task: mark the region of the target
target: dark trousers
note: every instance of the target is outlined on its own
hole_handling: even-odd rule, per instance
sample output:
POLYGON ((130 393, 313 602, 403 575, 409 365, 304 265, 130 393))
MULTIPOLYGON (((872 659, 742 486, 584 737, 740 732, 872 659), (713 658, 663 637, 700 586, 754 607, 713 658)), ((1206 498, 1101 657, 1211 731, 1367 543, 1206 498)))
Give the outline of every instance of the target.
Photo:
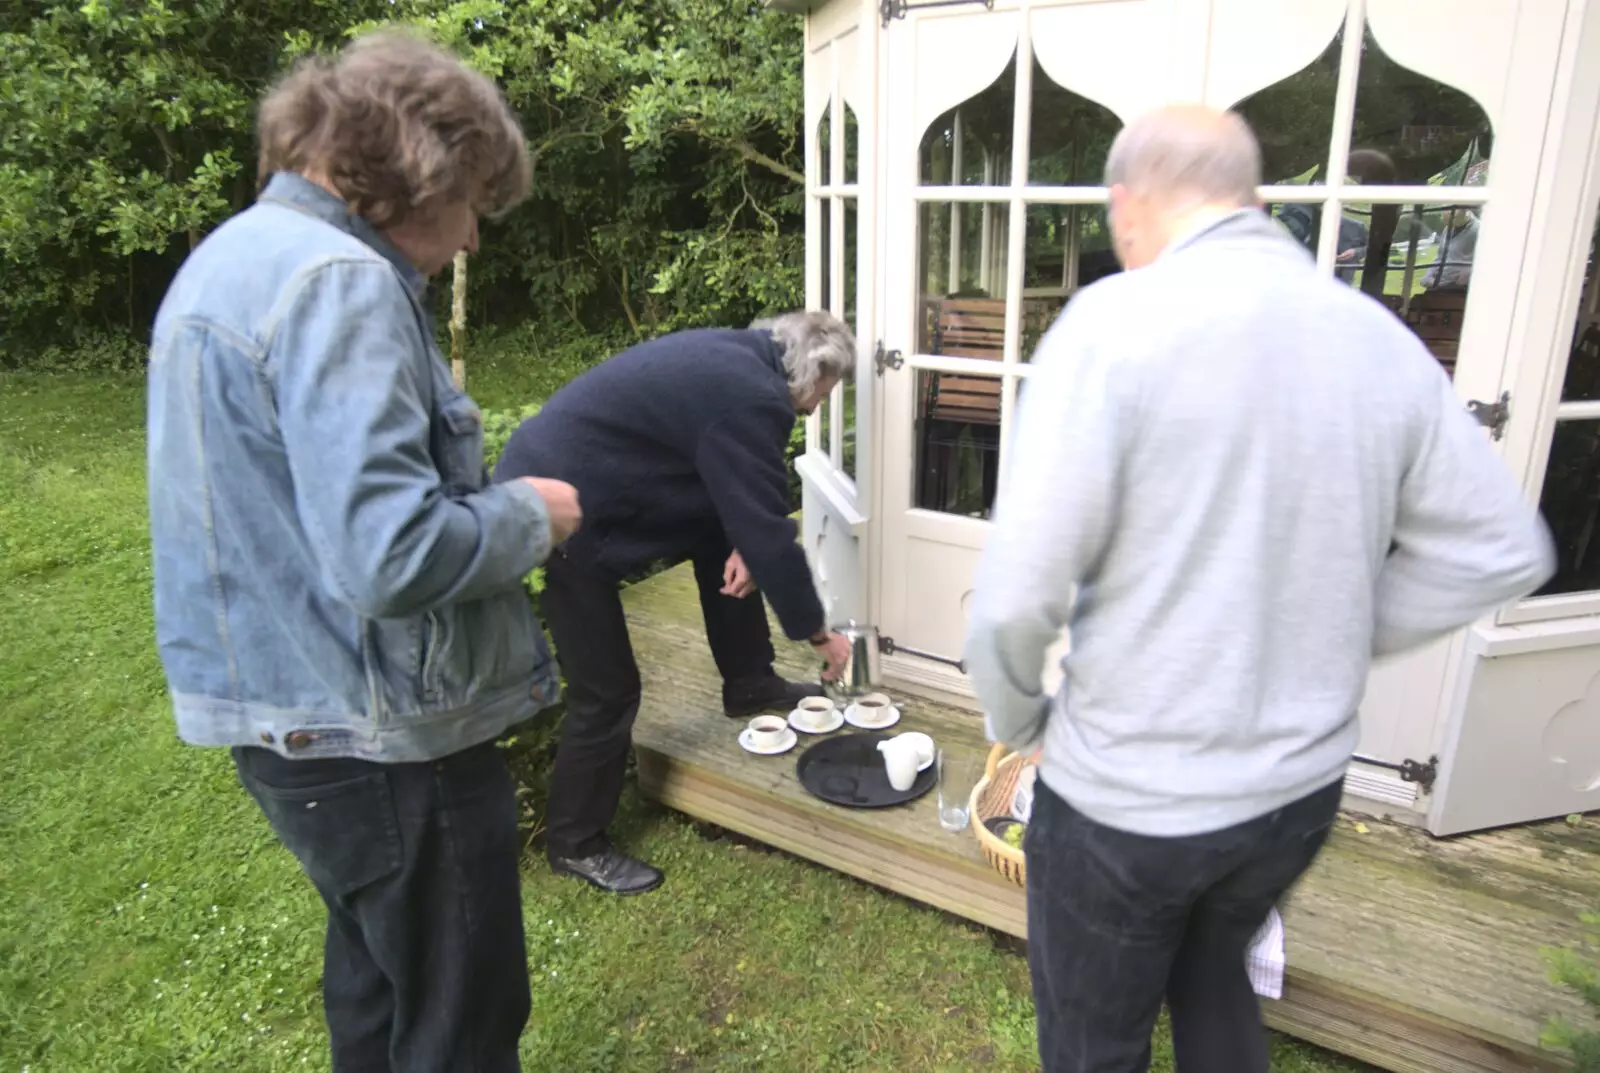
POLYGON ((1337 815, 1342 783, 1337 783, 1261 818, 1214 833, 1184 838, 1152 838, 1122 832, 1087 819, 1040 782, 1026 836, 1029 952, 1044 1073, 1145 1073, 1151 1061, 1151 1037, 1164 997, 1170 1013, 1177 1068, 1181 1073, 1268 1073, 1267 1041, 1245 965, 1246 948, 1272 908, 1315 859, 1337 815))
MULTIPOLYGON (((558 552, 549 559, 541 604, 566 680, 566 714, 553 768, 547 810, 547 848, 552 856, 583 857, 606 848, 605 832, 614 818, 622 790, 631 735, 641 699, 641 683, 615 576, 575 561, 558 552)), ((742 599, 721 595, 724 566, 732 548, 714 543, 692 557, 707 637, 719 673, 728 682, 771 676, 774 654, 764 603, 758 593, 742 599)))
POLYGON ((512 778, 494 743, 485 743, 434 763, 382 764, 350 759, 288 760, 264 749, 233 749, 238 776, 319 891, 328 909, 323 986, 334 1073, 516 1073, 518 1039, 531 1010, 518 873, 519 845, 512 778))

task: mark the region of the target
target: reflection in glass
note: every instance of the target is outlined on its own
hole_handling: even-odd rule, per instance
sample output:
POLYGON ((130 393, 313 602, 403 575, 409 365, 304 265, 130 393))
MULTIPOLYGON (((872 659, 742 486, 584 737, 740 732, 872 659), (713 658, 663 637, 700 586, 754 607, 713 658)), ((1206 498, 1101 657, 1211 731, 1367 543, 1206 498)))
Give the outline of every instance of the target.
POLYGON ((853 333, 857 331, 857 281, 858 233, 859 221, 856 202, 854 198, 842 199, 844 214, 844 250, 843 265, 844 287, 842 310, 836 311, 850 327, 853 333))
POLYGON ((1103 184, 1106 159, 1111 145, 1122 124, 1110 110, 1055 83, 1035 59, 1032 91, 1028 183, 1035 185, 1098 186, 1103 184))
POLYGON ((832 237, 831 220, 833 209, 833 199, 824 197, 818 200, 820 224, 820 238, 818 244, 820 256, 820 274, 819 293, 815 304, 817 308, 831 310, 832 278, 832 237))
POLYGON ((1600 478, 1600 421, 1590 420, 1559 421, 1556 425, 1539 507, 1552 531, 1558 555, 1558 569, 1554 578, 1535 595, 1552 595, 1600 588, 1600 478))
POLYGON ((937 118, 923 135, 919 155, 919 176, 922 185, 1004 185, 1010 182, 1011 154, 1016 63, 1014 58, 1001 76, 983 91, 937 118))
POLYGON ((998 487, 1001 381, 997 378, 920 370, 917 379, 916 467, 914 473, 914 507, 976 518, 988 518, 998 487))
POLYGON ((856 437, 857 431, 856 408, 856 384, 853 379, 842 385, 842 411, 843 425, 842 470, 853 479, 856 479, 856 437))
POLYGON ((1299 185, 1325 181, 1331 141, 1342 36, 1342 31, 1317 60, 1297 73, 1245 99, 1234 109, 1250 124, 1261 146, 1264 181, 1269 185, 1299 185))
POLYGON ((852 184, 858 181, 859 126, 855 113, 848 103, 845 103, 844 138, 844 172, 842 180, 845 184, 852 184))
MULTIPOLYGON (((1319 246, 1320 236, 1320 224, 1323 208, 1320 203, 1272 203, 1264 206, 1265 211, 1315 258, 1319 246)), ((1364 243, 1364 235, 1358 240, 1355 234, 1345 235, 1341 227, 1341 245, 1348 239, 1352 247, 1364 243)))
POLYGON ((826 398, 818 405, 816 412, 818 416, 819 426, 817 445, 817 450, 824 455, 831 456, 831 424, 832 398, 826 398))
POLYGON ((828 186, 831 182, 831 103, 823 108, 818 124, 815 142, 817 184, 828 186))
POLYGON ((1600 279, 1596 272, 1597 245, 1600 241, 1600 223, 1598 223, 1590 244, 1584 280, 1561 397, 1563 401, 1600 400, 1600 279))
POLYGON ((1449 372, 1454 370, 1471 278, 1481 208, 1452 205, 1380 205, 1346 203, 1334 271, 1340 279, 1376 298, 1401 317, 1449 372))
POLYGON ((1033 205, 1027 209, 1021 351, 1022 360, 1030 360, 1041 338, 1076 290, 1122 270, 1113 250, 1106 209, 1104 205, 1033 205))
POLYGON ((1417 184, 1478 185, 1486 181, 1492 142, 1491 126, 1483 109, 1465 93, 1390 61, 1369 29, 1365 36, 1359 72, 1351 147, 1351 176, 1366 184, 1413 185, 1417 184), (1363 150, 1373 154, 1368 175, 1360 173, 1357 152, 1363 150))
POLYGON ((1009 211, 1004 203, 924 203, 919 206, 918 276, 919 300, 918 352, 1001 360, 1003 353, 1003 329, 1009 211))

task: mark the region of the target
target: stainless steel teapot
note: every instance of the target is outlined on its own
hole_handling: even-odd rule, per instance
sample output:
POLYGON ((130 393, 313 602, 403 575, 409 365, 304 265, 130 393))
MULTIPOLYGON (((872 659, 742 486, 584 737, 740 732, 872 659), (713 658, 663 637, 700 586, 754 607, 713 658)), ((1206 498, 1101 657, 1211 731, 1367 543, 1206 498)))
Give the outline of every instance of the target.
POLYGON ((965 673, 965 661, 941 656, 899 645, 891 638, 882 636, 877 626, 850 621, 831 630, 846 639, 850 646, 850 653, 841 676, 835 681, 823 683, 826 690, 835 697, 853 699, 880 689, 882 684, 881 658, 883 654, 902 653, 952 666, 965 673))

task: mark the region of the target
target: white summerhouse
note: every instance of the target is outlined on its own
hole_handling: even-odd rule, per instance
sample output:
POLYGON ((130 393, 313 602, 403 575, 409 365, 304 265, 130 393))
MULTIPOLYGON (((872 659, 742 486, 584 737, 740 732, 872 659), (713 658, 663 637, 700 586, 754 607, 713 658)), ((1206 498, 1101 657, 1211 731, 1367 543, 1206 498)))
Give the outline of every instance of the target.
POLYGON ((1363 702, 1360 758, 1346 786, 1363 804, 1447 834, 1600 808, 1600 283, 1591 271, 1600 179, 1600 0, 768 0, 775 7, 806 14, 807 301, 847 317, 860 337, 859 377, 813 419, 804 460, 805 540, 832 616, 876 623, 896 647, 884 665, 899 687, 971 699, 957 658, 988 512, 1007 469, 1008 432, 1036 340, 1074 290, 1118 269, 1109 249, 1102 172, 1110 141, 1124 121, 1161 101, 1196 100, 1239 109, 1262 140, 1267 178, 1262 200, 1328 271, 1390 306, 1434 352, 1558 537, 1561 570, 1543 592, 1427 649, 1376 669, 1363 702))

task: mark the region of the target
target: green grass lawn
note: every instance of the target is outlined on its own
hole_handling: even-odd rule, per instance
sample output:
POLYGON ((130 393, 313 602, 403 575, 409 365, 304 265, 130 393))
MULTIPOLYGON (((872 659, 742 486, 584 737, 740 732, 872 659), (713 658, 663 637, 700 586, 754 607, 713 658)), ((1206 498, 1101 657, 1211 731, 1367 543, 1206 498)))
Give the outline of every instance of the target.
MULTIPOLYGON (((153 642, 144 489, 142 383, 15 376, 0 379, 0 880, 0 1073, 141 1073, 326 1070, 318 990, 322 912, 315 894, 234 780, 225 753, 185 748, 175 740, 153 642)), ((530 1070, 1027 1070, 1035 1066, 1026 964, 1007 940, 780 854, 743 846, 639 801, 630 788, 618 835, 669 871, 668 887, 643 899, 615 900, 552 877, 530 853, 524 888, 534 1010, 522 1047, 530 1070)), ((1357 1068, 1280 1039, 1274 1068, 1290 1073, 1357 1068)), ((510 367, 491 365, 480 378, 487 406, 531 401, 510 367)), ((1164 1040, 1155 1068, 1172 1069, 1164 1040)))

